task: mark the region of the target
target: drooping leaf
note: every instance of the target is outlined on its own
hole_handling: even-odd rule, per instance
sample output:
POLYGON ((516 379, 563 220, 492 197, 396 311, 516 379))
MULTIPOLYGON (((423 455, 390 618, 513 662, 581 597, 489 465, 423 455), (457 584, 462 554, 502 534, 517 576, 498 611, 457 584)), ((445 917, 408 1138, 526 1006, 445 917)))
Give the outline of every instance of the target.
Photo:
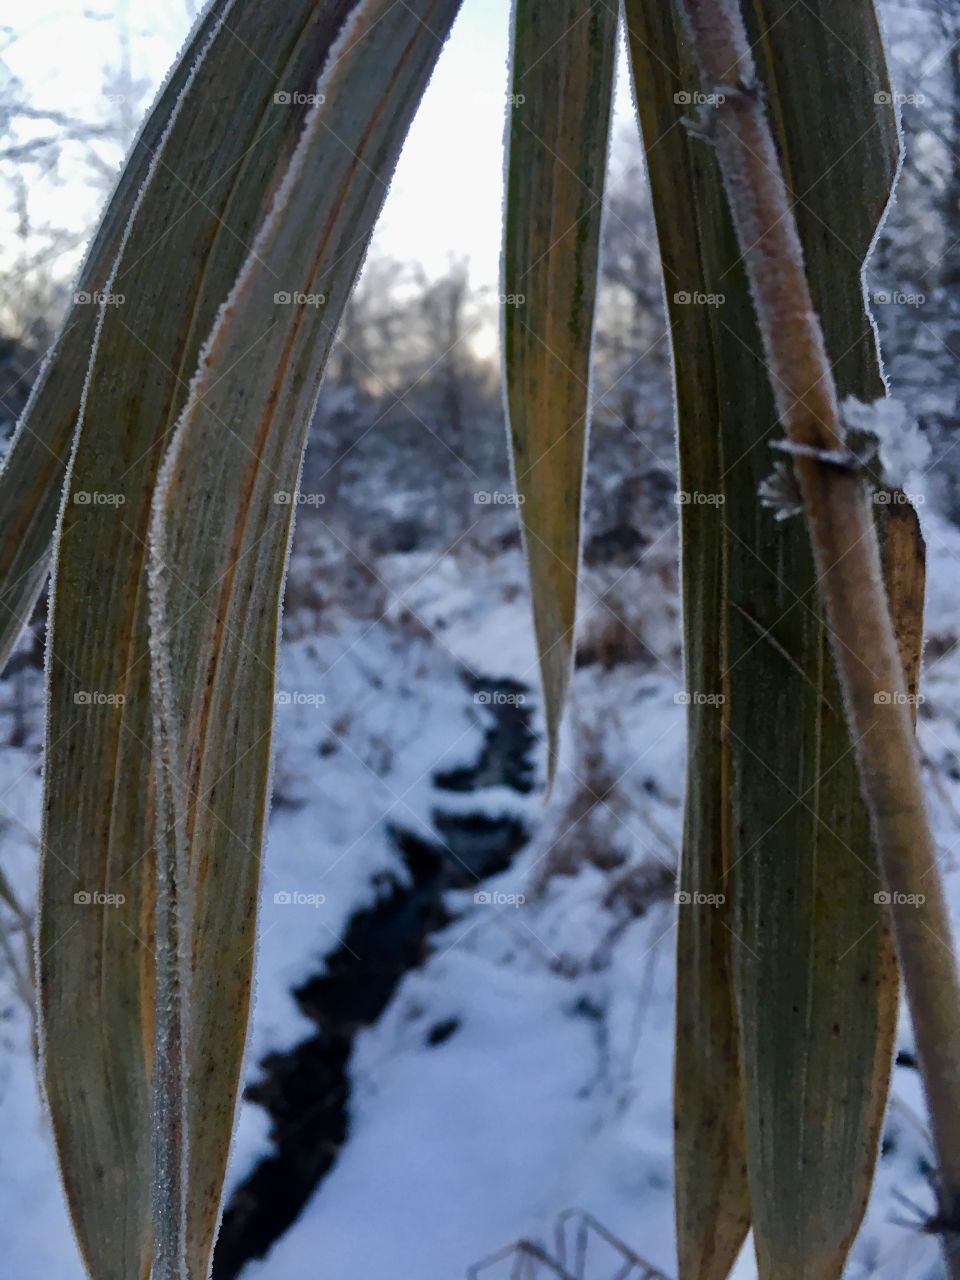
POLYGON ((123 241, 85 390, 84 411, 61 518, 48 654, 49 701, 39 940, 45 1083, 68 1205, 88 1269, 94 1280, 136 1280, 150 1268, 151 1098, 155 992, 154 931, 157 802, 152 765, 146 545, 154 479, 215 316, 234 281, 296 146, 316 78, 349 8, 349 0, 234 0, 183 90, 123 241))
POLYGON ((518 0, 515 6, 503 281, 506 396, 515 477, 529 563, 536 635, 544 690, 550 778, 555 771, 557 739, 572 663, 580 552, 584 460, 590 409, 590 361, 616 48, 617 14, 605 0, 518 0))
MULTIPOLYGON (((698 84, 679 24, 672 45, 652 27, 653 4, 627 1, 635 68, 662 245, 672 238, 696 250, 701 262, 695 280, 666 280, 674 324, 693 307, 705 346, 712 342, 717 412, 684 413, 683 386, 694 387, 704 358, 686 336, 676 343, 681 468, 704 447, 698 436, 719 430, 720 471, 706 489, 718 495, 723 581, 719 637, 696 599, 703 573, 716 574, 717 549, 692 533, 703 519, 695 507, 684 516, 684 589, 689 631, 703 621, 710 652, 719 638, 725 696, 723 735, 712 736, 728 784, 729 840, 712 861, 689 838, 685 845, 682 885, 716 884, 718 864, 726 865, 727 945, 736 998, 752 1215, 762 1276, 838 1277, 866 1204, 886 1095, 896 1014, 897 980, 867 821, 822 620, 807 536, 799 520, 779 524, 757 503, 757 489, 772 468, 769 443, 781 436, 753 312, 712 150, 701 142, 688 150, 689 187, 680 187, 664 156, 682 115, 709 133, 714 86, 698 84), (643 80, 657 56, 666 64, 659 119, 644 99, 643 80)), ((870 6, 845 7, 840 40, 835 7, 821 13, 783 3, 747 7, 787 178, 794 195, 811 280, 841 392, 869 400, 882 393, 874 336, 864 309, 861 267, 890 191, 897 147, 875 19, 870 6)), ((729 1021, 717 1027, 683 1007, 708 982, 710 941, 722 948, 706 910, 681 909, 677 1067, 678 1193, 682 1277, 698 1275, 708 1253, 721 1276, 729 1265, 712 1244, 736 1236, 737 1175, 718 1150, 706 1168, 697 1165, 697 1126, 703 1122, 711 1033, 722 1046, 729 1021), (711 1178, 728 1192, 711 1202, 711 1178)), ((686 833, 714 820, 716 771, 691 756, 686 833)), ((914 599, 902 594, 900 630, 917 633, 914 599)), ((695 749, 708 715, 691 706, 695 749)), ((920 554, 916 525, 902 537, 920 554)))
POLYGON ((685 98, 697 79, 673 4, 627 2, 625 12, 634 91, 645 143, 674 357, 679 446, 681 543, 688 746, 686 792, 679 887, 675 1081, 675 1148, 678 1260, 681 1280, 720 1280, 728 1274, 750 1224, 737 1033, 730 966, 729 889, 726 878, 730 860, 730 760, 723 731, 729 688, 724 620, 725 587, 723 475, 723 453, 718 362, 723 356, 710 309, 694 299, 708 288, 709 255, 717 237, 712 224, 721 196, 709 151, 681 125, 685 98))
POLYGON ((169 1230, 162 1234, 154 1274, 174 1276, 176 1255, 185 1253, 190 1280, 205 1280, 218 1215, 249 1012, 261 851, 266 818, 280 604, 302 455, 323 369, 406 136, 461 0, 361 0, 353 12, 317 90, 322 102, 312 114, 272 211, 212 332, 158 481, 151 530, 152 653, 158 709, 159 791, 166 797, 172 821, 158 840, 162 882, 171 890, 165 951, 182 959, 169 989, 160 990, 158 1075, 171 1087, 160 1090, 159 1133, 173 1185, 161 1185, 161 1213, 176 1191, 177 1170, 186 1168, 180 1211, 184 1242, 169 1230))
MULTIPOLYGON (((730 616, 731 651, 735 656, 758 638, 756 622, 791 655, 797 674, 777 673, 775 653, 762 673, 740 671, 732 706, 733 771, 756 772, 755 755, 764 761, 766 781, 753 791, 743 786, 734 800, 739 862, 733 878, 735 929, 744 945, 734 947, 735 982, 741 1021, 754 1236, 761 1275, 827 1280, 840 1276, 867 1203, 885 1108, 897 1016, 898 981, 886 910, 875 898, 882 887, 818 597, 805 528, 789 520, 780 536, 745 506, 763 466, 755 448, 731 467, 728 516, 733 535, 750 546, 745 557, 731 555, 730 598, 743 608, 730 616), (788 718, 786 699, 806 699, 799 717, 788 718)), ((865 309, 862 269, 895 180, 899 146, 880 33, 873 5, 806 5, 791 13, 787 0, 763 0, 746 11, 804 250, 808 276, 840 395, 870 400, 884 394, 873 328, 865 309)), ((887 566, 923 560, 915 513, 903 506, 897 528, 898 551, 887 566)), ((923 586, 917 599, 904 589, 891 596, 898 635, 919 637, 923 586)), ((733 437, 746 450, 756 437, 740 424, 733 437)))
POLYGON ((72 303, 34 385, 0 472, 0 672, 4 666, 42 591, 49 569, 55 528, 74 433, 100 311, 99 299, 104 295, 135 200, 149 176, 154 157, 196 61, 228 4, 226 0, 216 0, 201 17, 140 129, 77 278, 72 303))

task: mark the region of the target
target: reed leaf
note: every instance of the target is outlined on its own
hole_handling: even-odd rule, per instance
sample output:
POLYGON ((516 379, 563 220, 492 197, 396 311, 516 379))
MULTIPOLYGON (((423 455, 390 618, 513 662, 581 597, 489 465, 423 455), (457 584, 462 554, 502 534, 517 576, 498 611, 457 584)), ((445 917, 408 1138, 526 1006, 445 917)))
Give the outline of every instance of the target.
MULTIPOLYGON (((731 726, 732 772, 743 780, 734 799, 738 862, 731 880, 735 903, 734 974, 741 1025, 754 1237, 762 1277, 839 1278, 868 1200, 885 1107, 897 1017, 899 985, 888 914, 876 898, 883 885, 823 615, 808 537, 798 519, 776 528, 747 504, 768 464, 742 417, 730 433, 739 455, 731 457, 727 512, 734 547, 730 553, 731 653, 757 646, 732 675, 731 726), (790 657, 792 668, 779 664, 772 640, 790 657)), ((750 8, 750 37, 771 104, 775 134, 804 249, 807 273, 839 393, 868 401, 884 395, 875 335, 865 308, 862 268, 892 190, 900 146, 874 6, 809 5, 793 13, 785 0, 765 0, 750 8)), ((895 625, 917 666, 923 602, 904 589, 891 596, 895 625)), ((923 561, 919 528, 911 508, 902 507, 889 568, 923 561)), ((754 375, 769 380, 759 338, 737 331, 751 349, 754 375)), ((778 436, 783 430, 775 410, 763 421, 778 436)))
MULTIPOLYGON (((682 1276, 700 1275, 704 1257, 715 1258, 717 1276, 729 1267, 739 1220, 740 1178, 719 1144, 704 1168, 695 1140, 709 1107, 708 1053, 726 1043, 729 1020, 712 1027, 707 1012, 684 1012, 699 990, 709 989, 712 939, 733 972, 745 1097, 733 1104, 732 1053, 726 1059, 732 1110, 745 1109, 752 1215, 762 1275, 838 1276, 866 1204, 885 1101, 896 1016, 897 978, 869 829, 822 619, 809 543, 800 522, 779 523, 757 504, 757 489, 773 465, 767 444, 781 433, 744 272, 711 148, 688 142, 686 187, 665 158, 682 115, 709 133, 714 86, 700 84, 681 23, 657 31, 650 4, 626 3, 661 242, 674 238, 700 254, 696 278, 667 281, 667 292, 692 296, 670 312, 677 325, 694 305, 703 337, 698 350, 684 328, 675 331, 681 466, 705 446, 697 437, 719 428, 719 471, 700 480, 718 499, 724 580, 719 637, 701 601, 704 576, 716 578, 718 549, 693 533, 709 517, 693 509, 684 514, 684 583, 689 672, 700 642, 723 653, 724 733, 712 733, 713 769, 695 756, 707 711, 690 707, 692 743, 682 887, 710 891, 724 865, 727 901, 711 923, 708 909, 681 908, 677 1063, 678 1205, 682 1276), (717 774, 726 779, 729 843, 712 853, 689 836, 715 820, 717 774), (684 414, 684 387, 700 378, 712 343, 716 413, 684 414), (644 80, 660 56, 659 114, 650 106, 644 80), (727 1198, 710 1196, 713 1183, 727 1188, 727 1198)), ((890 190, 898 149, 873 13, 849 10, 842 41, 804 7, 791 16, 786 5, 754 7, 754 32, 783 160, 795 193, 810 273, 842 392, 870 400, 883 392, 874 338, 864 307, 861 269, 890 190)), ((903 598, 903 633, 919 634, 915 600, 903 598)), ((915 518, 909 513, 901 537, 920 555, 915 518)))
POLYGON ((54 534, 73 437, 80 413, 80 402, 101 308, 97 300, 105 292, 134 203, 149 178, 156 153, 197 60, 227 5, 227 0, 216 0, 199 20, 138 133, 75 282, 74 299, 38 375, 0 471, 0 672, 4 666, 42 591, 49 571, 54 534))
POLYGON ((276 202, 206 345, 156 489, 151 536, 152 651, 160 753, 159 789, 172 819, 158 841, 167 932, 161 950, 180 965, 161 964, 158 1135, 168 1176, 158 1183, 160 1231, 154 1277, 175 1276, 177 1258, 185 1255, 189 1280, 205 1280, 217 1220, 248 1020, 261 855, 267 806, 279 615, 303 449, 325 363, 362 261, 406 134, 457 11, 460 0, 363 0, 354 9, 317 90, 322 101, 310 118, 276 202))
MULTIPOLYGON (((673 6, 628 0, 624 10, 634 91, 645 145, 674 357, 681 495, 695 500, 680 502, 685 677, 687 700, 687 777, 679 888, 675 1072, 675 1160, 678 1260, 681 1279, 720 1280, 728 1274, 748 1230, 750 1214, 740 1082, 738 1038, 732 991, 729 913, 727 871, 729 867, 731 780, 724 730, 724 699, 728 697, 725 609, 724 510, 720 502, 697 499, 722 496, 723 444, 721 437, 720 364, 727 354, 713 310, 692 300, 708 287, 718 250, 729 246, 724 225, 716 221, 722 195, 710 153, 680 123, 688 109, 683 100, 698 78, 673 6)), ((743 394, 755 395, 749 380, 743 394)))
POLYGON ((584 463, 590 408, 590 362, 616 46, 617 14, 604 0, 517 0, 515 7, 502 294, 506 399, 517 497, 520 502, 530 572, 535 628, 544 691, 549 778, 554 776, 559 728, 572 664, 580 553, 584 463))
POLYGON ((39 938, 44 1079, 67 1200, 86 1265, 93 1280, 131 1280, 150 1271, 151 1097, 155 992, 155 843, 158 837, 153 764, 145 543, 155 476, 206 339, 293 154, 309 106, 296 100, 275 101, 275 94, 311 90, 349 7, 347 0, 295 0, 282 6, 255 0, 233 0, 186 84, 126 233, 107 291, 124 302, 106 306, 86 385, 84 411, 61 518, 48 652, 48 725, 39 938))

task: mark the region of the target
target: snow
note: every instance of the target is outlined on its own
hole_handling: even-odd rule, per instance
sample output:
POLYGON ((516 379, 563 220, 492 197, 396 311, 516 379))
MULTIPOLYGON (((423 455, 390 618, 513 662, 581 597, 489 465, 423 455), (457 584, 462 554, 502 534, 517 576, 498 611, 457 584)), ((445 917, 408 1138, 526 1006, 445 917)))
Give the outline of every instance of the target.
POLYGON ((353 1066, 357 1090, 352 1117, 358 1131, 330 1180, 307 1230, 291 1233, 265 1265, 250 1267, 250 1275, 306 1274, 319 1248, 329 1277, 396 1274, 425 1275, 456 1275, 501 1237, 508 1240, 528 1226, 527 1188, 533 1186, 541 1211, 547 1214, 562 1194, 567 1173, 590 1138, 592 1110, 584 1095, 589 1091, 592 1050, 589 1024, 571 1018, 563 1005, 569 997, 564 981, 539 970, 517 977, 454 944, 434 964, 408 982, 383 1025, 361 1041, 353 1066), (466 1021, 450 1042, 424 1054, 423 1034, 437 1015, 461 1015, 466 1021), (565 1126, 553 1123, 557 1111, 570 1112, 565 1126), (403 1172, 403 1193, 398 1195, 397 1174, 403 1172), (554 1066, 544 1079, 543 1060, 554 1066), (485 1207, 477 1214, 478 1195, 485 1207))
MULTIPOLYGON (((305 511, 291 560, 276 719, 275 794, 264 860, 255 1008, 243 1079, 257 1082, 265 1056, 290 1050, 317 1031, 292 992, 331 967, 354 918, 411 878, 393 832, 440 842, 439 819, 516 819, 531 836, 506 870, 445 894, 448 921, 431 934, 422 963, 404 974, 381 1017, 356 1033, 349 1065, 349 1134, 332 1167, 297 1220, 262 1262, 248 1264, 243 1280, 279 1280, 322 1273, 324 1280, 449 1280, 519 1236, 550 1241, 558 1212, 580 1205, 667 1274, 675 1275, 671 1134, 675 919, 672 876, 680 835, 685 761, 674 520, 631 566, 585 564, 579 635, 598 656, 575 670, 554 795, 543 803, 544 727, 523 553, 484 545, 484 523, 499 513, 478 507, 473 525, 450 549, 368 555, 369 580, 345 567, 343 543, 318 559, 305 511), (474 684, 515 681, 534 736, 532 791, 485 779, 466 791, 441 785, 441 775, 476 766, 495 715, 474 684)), ((0 957, 0 1251, 5 1275, 82 1280, 32 1061, 29 1019, 0 957)), ((939 514, 932 497, 921 509, 928 550, 928 621, 919 738, 954 927, 960 935, 960 527, 939 514)), ((942 1275, 936 1239, 916 1229, 934 1205, 926 1174, 930 1152, 918 1072, 895 1066, 885 1145, 866 1221, 852 1252, 846 1280, 934 1280, 942 1275)), ((848 426, 878 435, 884 469, 922 500, 933 478, 924 435, 906 434, 907 454, 889 455, 911 417, 953 420, 956 378, 943 374, 945 343, 911 304, 887 342, 892 385, 904 399, 843 405, 848 426)), ((27 743, 0 746, 0 865, 27 912, 35 908, 42 696, 39 674, 31 669, 0 681, 0 743, 9 742, 18 700, 26 702, 27 743)), ((228 1177, 227 1197, 271 1149, 269 1117, 260 1106, 242 1103, 228 1177)), ((382 483, 389 465, 360 478, 377 519, 403 519, 421 506, 423 494, 382 483)), ((947 247, 920 227, 919 269, 947 247)), ((892 9, 891 51, 896 56, 912 20, 892 9)), ((928 138, 914 132, 912 164, 929 171, 928 138)), ((736 1280, 757 1280, 749 1241, 735 1272, 736 1280)), ((648 407, 654 394, 644 366, 636 394, 648 407)), ((914 1041, 904 1012, 897 1047, 909 1053, 914 1041)), ((895 309, 868 293, 886 330, 895 309)), ((902 271, 907 244, 879 274, 902 271)), ((346 413, 352 392, 328 407, 346 413)))
MULTIPOLYGON (((436 813, 519 816, 533 834, 507 870, 446 898, 450 922, 431 937, 425 962, 403 978, 381 1019, 358 1033, 350 1062, 349 1137, 303 1214, 262 1262, 250 1263, 242 1275, 258 1280, 310 1274, 322 1256, 325 1280, 450 1279, 519 1236, 550 1241, 558 1212, 579 1205, 668 1275, 674 1274, 671 1132, 674 912, 672 872, 681 827, 685 709, 677 703, 676 600, 668 590, 647 604, 642 637, 653 651, 643 664, 589 665, 576 671, 564 759, 551 804, 500 783, 461 793, 437 787, 437 774, 476 762, 492 712, 474 700, 470 676, 511 678, 527 688, 534 735, 543 736, 521 551, 486 558, 467 546, 457 556, 386 555, 377 564, 376 607, 329 607, 318 617, 292 612, 278 681, 276 793, 265 860, 255 1011, 245 1077, 255 1079, 264 1054, 287 1050, 316 1031, 290 993, 340 948, 351 917, 408 874, 389 833, 392 826, 437 840, 436 813), (436 1044, 429 1033, 445 1023, 454 1030, 436 1044)), ((13 1274, 81 1280, 29 1057, 27 1018, 6 985, 0 1049, 0 1193, 11 1210, 0 1221, 0 1250, 13 1274)), ((956 841, 960 730, 952 709, 960 659, 960 529, 927 511, 931 615, 921 741, 934 781, 931 794, 958 926, 956 841)), ((899 1195, 929 1211, 932 1199, 922 1171, 927 1145, 916 1071, 897 1067, 887 1137, 896 1149, 881 1162, 871 1209, 847 1270, 849 1278, 937 1275, 936 1242, 895 1222, 916 1217, 899 1195)), ((0 752, 0 815, 7 819, 4 869, 26 904, 32 901, 40 795, 35 740, 0 752)), ((259 1106, 242 1104, 227 1193, 269 1149, 268 1120, 259 1106)), ((601 573, 587 573, 583 625, 586 634, 606 618, 601 573)), ((14 693, 7 680, 0 687, 0 732, 14 693)), ((748 1248, 735 1273, 739 1280, 757 1276, 748 1248)), ((290 578, 305 574, 309 556, 295 552, 290 578)))
MULTIPOLYGON (((920 432, 906 405, 894 398, 888 396, 866 404, 850 396, 841 403, 841 413, 848 432, 866 438, 868 445, 874 448, 881 464, 884 482, 890 486, 907 488, 913 476, 924 469, 931 460, 931 444, 920 432)), ((860 445, 850 442, 855 453, 861 454, 860 445)), ((861 458, 867 463, 870 458, 861 458)))
MULTIPOLYGON (((287 645, 279 689, 324 696, 321 706, 291 703, 278 709, 280 791, 302 807, 276 804, 268 853, 253 1060, 262 1049, 293 1043, 310 1025, 290 1018, 289 990, 318 940, 316 913, 272 907, 271 883, 326 892, 322 924, 341 936, 349 912, 371 901, 371 874, 398 869, 377 811, 412 830, 431 831, 431 812, 518 815, 539 830, 509 870, 484 882, 485 903, 468 890, 448 895, 453 922, 433 939, 428 963, 405 977, 384 1018, 358 1037, 352 1065, 351 1137, 306 1215, 248 1275, 265 1278, 304 1273, 320 1255, 329 1279, 402 1273, 431 1279, 465 1274, 466 1267, 522 1233, 548 1236, 557 1212, 574 1203, 597 1207, 605 1223, 665 1269, 672 1267, 670 1067, 673 907, 665 900, 641 920, 621 919, 606 906, 610 877, 590 863, 575 875, 557 873, 578 792, 588 783, 583 764, 561 774, 552 808, 503 786, 439 796, 432 780, 439 770, 475 760, 491 712, 465 692, 461 673, 515 679, 538 700, 532 629, 519 552, 493 560, 465 548, 438 560, 421 553, 383 558, 376 571, 387 587, 386 617, 381 625, 327 623, 331 632, 287 645), (324 835, 312 875, 303 875, 303 835, 315 810, 324 835), (400 738, 410 753, 394 752, 385 774, 371 757, 371 742, 400 738), (318 771, 315 750, 333 723, 343 744, 318 771), (455 1018, 458 1029, 441 1045, 428 1044, 429 1028, 455 1018), (339 654, 325 678, 316 675, 332 645, 339 654), (405 627, 413 632, 398 653, 394 632, 405 627), (637 1204, 649 1206, 638 1238, 637 1204)), ((671 673, 638 676, 626 688, 621 674, 590 669, 577 676, 573 715, 615 725, 607 769, 615 786, 598 812, 594 830, 618 854, 669 868, 679 831, 684 720, 671 673)), ((232 1177, 241 1177, 258 1145, 243 1121, 232 1177)))

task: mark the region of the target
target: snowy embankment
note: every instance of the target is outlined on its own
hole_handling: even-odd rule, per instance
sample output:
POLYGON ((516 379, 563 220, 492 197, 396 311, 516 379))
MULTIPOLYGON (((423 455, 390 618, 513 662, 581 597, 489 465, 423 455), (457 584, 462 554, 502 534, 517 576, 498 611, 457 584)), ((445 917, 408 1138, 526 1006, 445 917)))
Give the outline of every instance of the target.
MULTIPOLYGON (((265 867, 256 1006, 245 1077, 267 1095, 265 1060, 303 1066, 302 1046, 337 1042, 345 1056, 335 1094, 316 1099, 337 1138, 301 1186, 317 1180, 301 1214, 261 1260, 241 1267, 244 1279, 279 1280, 322 1272, 324 1280, 461 1280, 469 1266, 521 1236, 549 1239, 558 1212, 580 1205, 668 1275, 675 1274, 672 1222, 671 1093, 674 909, 672 879, 680 827, 684 742, 669 537, 634 571, 588 571, 582 643, 593 659, 578 669, 562 767, 549 807, 542 800, 543 754, 533 651, 520 552, 489 557, 465 548, 438 561, 426 552, 380 558, 368 583, 349 602, 291 600, 278 702, 276 788, 265 867), (383 946, 400 922, 417 944, 413 954, 383 946)), ((81 1277, 32 1076, 28 1020, 5 971, 0 1057, 0 1198, 0 1252, 9 1275, 67 1280, 81 1277)), ((931 559, 927 673, 920 725, 936 822, 955 908, 960 906, 954 851, 960 790, 959 650, 960 533, 932 517, 926 520, 931 559)), ((938 1273, 935 1242, 890 1220, 912 1217, 899 1195, 929 1210, 921 1100, 913 1067, 898 1066, 876 1194, 847 1274, 924 1279, 938 1273)), ((36 678, 15 696, 33 703, 26 743, 0 751, 3 868, 24 903, 33 903, 39 802, 36 678)), ((263 1106, 243 1103, 230 1177, 231 1196, 277 1153, 263 1106)), ((292 583, 311 583, 319 572, 305 550, 294 558, 292 583)), ((12 728, 13 681, 0 685, 0 732, 12 728)), ((235 1195, 230 1201, 240 1257, 249 1244, 235 1195)), ((283 1156, 296 1149, 295 1126, 283 1135, 283 1156)), ((755 1275, 748 1256, 737 1275, 755 1275)))

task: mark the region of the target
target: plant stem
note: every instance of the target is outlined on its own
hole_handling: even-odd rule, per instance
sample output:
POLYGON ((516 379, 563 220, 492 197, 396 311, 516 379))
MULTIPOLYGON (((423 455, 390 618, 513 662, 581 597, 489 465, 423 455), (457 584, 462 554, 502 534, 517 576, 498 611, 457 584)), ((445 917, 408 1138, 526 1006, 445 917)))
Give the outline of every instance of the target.
POLYGON ((925 809, 920 768, 906 686, 883 581, 878 540, 868 495, 858 471, 846 466, 835 384, 805 271, 800 238, 762 98, 738 0, 676 0, 691 34, 694 53, 708 88, 724 97, 715 111, 712 137, 753 296, 777 406, 794 456, 835 661, 844 692, 847 721, 891 903, 895 935, 913 1023, 938 1164, 939 1222, 951 1278, 960 1280, 960 1253, 956 1248, 960 1226, 960 989, 935 847, 925 809))

